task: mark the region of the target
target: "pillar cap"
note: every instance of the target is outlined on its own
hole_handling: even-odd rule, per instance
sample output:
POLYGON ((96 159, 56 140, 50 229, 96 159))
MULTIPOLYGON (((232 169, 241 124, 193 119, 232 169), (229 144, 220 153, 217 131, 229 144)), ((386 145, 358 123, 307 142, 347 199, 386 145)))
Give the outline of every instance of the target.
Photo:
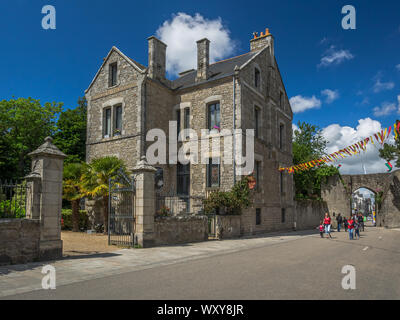
POLYGON ((27 155, 36 157, 41 155, 42 156, 55 157, 59 158, 63 158, 68 157, 62 152, 52 143, 53 139, 53 138, 49 136, 44 139, 45 143, 44 143, 35 150, 27 155))
POLYGON ((141 159, 132 170, 134 173, 146 171, 149 172, 156 172, 157 170, 156 168, 148 164, 147 159, 146 161, 146 156, 142 156, 141 159))

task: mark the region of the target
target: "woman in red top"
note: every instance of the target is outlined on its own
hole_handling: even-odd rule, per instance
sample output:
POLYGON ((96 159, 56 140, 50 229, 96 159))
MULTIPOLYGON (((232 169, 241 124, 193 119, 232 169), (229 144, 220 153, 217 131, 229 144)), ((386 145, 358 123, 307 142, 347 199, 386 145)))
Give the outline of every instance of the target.
POLYGON ((353 240, 353 236, 354 222, 353 217, 351 217, 348 219, 348 223, 349 239, 352 240, 353 240))
POLYGON ((331 227, 331 219, 328 212, 327 214, 326 212, 324 220, 325 232, 331 239, 330 229, 331 227))

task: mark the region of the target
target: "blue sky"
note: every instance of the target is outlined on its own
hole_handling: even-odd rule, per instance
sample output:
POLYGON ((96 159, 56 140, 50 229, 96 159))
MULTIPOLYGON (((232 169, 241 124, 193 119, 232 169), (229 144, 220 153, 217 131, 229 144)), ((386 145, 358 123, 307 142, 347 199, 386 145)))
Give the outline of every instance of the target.
MULTIPOLYGON (((216 21, 222 25, 218 32, 228 32, 228 42, 221 52, 232 56, 249 51, 249 42, 253 31, 263 31, 267 26, 275 38, 275 52, 289 98, 301 108, 305 103, 315 107, 295 114, 293 122, 304 121, 319 125, 322 129, 337 123, 336 131, 327 138, 345 141, 345 131, 354 138, 364 133, 358 120, 369 118, 377 122, 365 122, 364 127, 390 126, 398 116, 400 87, 400 1, 259 1, 245 2, 223 1, 131 1, 119 0, 110 1, 46 0, 17 0, 0 2, 0 37, 1 41, 0 60, 0 99, 8 99, 14 96, 39 98, 42 102, 51 101, 64 102, 66 108, 75 107, 78 97, 82 96, 109 50, 114 45, 127 55, 141 63, 147 65, 147 37, 158 32, 165 21, 171 25, 179 12, 192 17, 197 13, 205 20, 203 26, 216 21), (356 30, 344 30, 341 26, 341 8, 348 3, 356 8, 356 30), (41 29, 42 7, 49 4, 56 8, 56 30, 41 29), (327 61, 336 56, 333 63, 324 65, 321 61, 327 61), (347 126, 354 129, 353 133, 345 130, 347 126), (326 100, 329 92, 332 101, 326 100)), ((337 146, 330 141, 332 149, 337 146)), ((174 47, 168 43, 168 50, 174 47)), ((203 37, 199 32, 198 39, 203 37)))

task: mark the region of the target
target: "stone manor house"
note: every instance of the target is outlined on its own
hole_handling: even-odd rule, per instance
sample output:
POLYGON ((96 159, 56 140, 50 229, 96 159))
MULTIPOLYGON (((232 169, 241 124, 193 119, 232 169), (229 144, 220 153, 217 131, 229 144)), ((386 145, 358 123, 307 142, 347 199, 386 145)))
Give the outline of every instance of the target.
MULTIPOLYGON (((87 149, 87 161, 100 156, 113 155, 123 159, 129 170, 146 154, 147 147, 155 142, 146 142, 146 133, 152 128, 161 128, 168 136, 169 120, 176 120, 179 128, 190 128, 196 131, 200 138, 202 129, 210 129, 209 139, 221 133, 214 128, 227 129, 255 129, 254 147, 255 155, 254 173, 257 183, 254 193, 252 206, 244 211, 241 217, 241 233, 245 234, 276 230, 292 229, 294 224, 293 177, 277 170, 279 166, 288 167, 292 162, 292 112, 274 53, 274 38, 266 28, 265 33, 255 34, 250 41, 250 52, 210 64, 209 59, 210 41, 205 38, 197 41, 197 68, 181 72, 176 80, 166 79, 166 55, 167 45, 152 35, 148 40, 148 63, 147 67, 128 57, 117 48, 112 47, 85 93, 88 102, 87 149)), ((240 177, 235 175, 233 165, 211 160, 220 159, 223 153, 223 142, 219 150, 213 150, 205 155, 210 161, 206 164, 173 164, 155 165, 162 169, 165 190, 174 192, 178 196, 206 196, 212 189, 229 190, 240 177)))

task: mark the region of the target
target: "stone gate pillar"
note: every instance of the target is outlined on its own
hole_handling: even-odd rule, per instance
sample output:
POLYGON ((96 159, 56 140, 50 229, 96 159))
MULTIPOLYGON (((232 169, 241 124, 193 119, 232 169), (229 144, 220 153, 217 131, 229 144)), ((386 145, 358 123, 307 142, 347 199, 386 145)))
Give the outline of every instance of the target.
POLYGON ((136 189, 135 202, 135 233, 136 243, 142 247, 150 247, 154 245, 154 227, 155 203, 155 175, 156 169, 147 163, 145 156, 142 156, 141 159, 132 170, 135 177, 135 185, 136 189))
POLYGON ((66 155, 59 150, 52 142, 53 138, 47 137, 44 144, 34 151, 29 154, 32 158, 32 173, 27 178, 33 188, 31 198, 32 204, 28 209, 28 213, 31 209, 31 218, 40 218, 40 247, 39 260, 49 260, 62 257, 61 222, 62 194, 63 162, 66 155), (38 178, 40 178, 40 185, 38 179, 38 178))

